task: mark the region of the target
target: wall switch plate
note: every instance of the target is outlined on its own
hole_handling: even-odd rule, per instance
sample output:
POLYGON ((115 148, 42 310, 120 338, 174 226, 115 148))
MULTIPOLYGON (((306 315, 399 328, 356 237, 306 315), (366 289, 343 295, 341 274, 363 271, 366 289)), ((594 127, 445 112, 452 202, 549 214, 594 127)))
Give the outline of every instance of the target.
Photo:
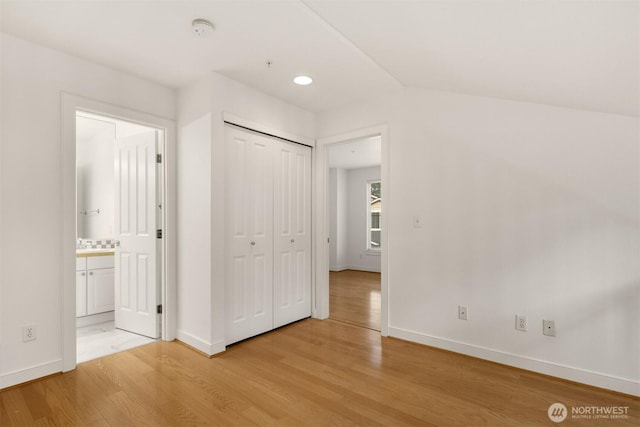
POLYGON ((458 318, 462 320, 467 320, 468 313, 467 308, 466 306, 458 306, 458 318))
POLYGON ((23 326, 23 342, 26 342, 36 340, 37 336, 37 330, 35 325, 27 325, 23 326))
POLYGON ((516 321, 515 325, 515 329, 521 331, 526 332, 527 328, 527 325, 526 316, 520 315, 516 315, 515 317, 516 321))
POLYGON ((543 334, 547 336, 551 336, 555 337, 555 322, 552 320, 543 320, 543 334))
POLYGON ((414 215, 413 220, 413 227, 416 228, 421 228, 422 226, 422 219, 420 215, 414 215))

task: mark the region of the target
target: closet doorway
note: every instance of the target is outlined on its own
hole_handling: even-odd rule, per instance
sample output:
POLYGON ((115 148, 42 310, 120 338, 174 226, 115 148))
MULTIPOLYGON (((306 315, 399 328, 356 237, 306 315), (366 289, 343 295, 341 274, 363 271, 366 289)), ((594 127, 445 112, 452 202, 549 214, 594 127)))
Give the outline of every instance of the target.
POLYGON ((267 135, 230 124, 225 124, 226 164, 225 219, 227 253, 225 263, 225 318, 226 346, 310 316, 311 312, 311 147, 267 135))
POLYGON ((381 330, 381 258, 383 246, 381 239, 382 185, 381 180, 381 136, 372 136, 329 146, 327 155, 328 177, 328 204, 330 235, 329 264, 329 317, 335 320, 379 331, 381 330))

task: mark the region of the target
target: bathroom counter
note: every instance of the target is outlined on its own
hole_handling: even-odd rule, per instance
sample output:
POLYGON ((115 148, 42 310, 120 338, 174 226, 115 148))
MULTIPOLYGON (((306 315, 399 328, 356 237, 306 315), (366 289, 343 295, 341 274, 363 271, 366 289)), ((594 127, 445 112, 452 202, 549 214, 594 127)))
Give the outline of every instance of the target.
POLYGON ((85 249, 76 249, 76 257, 84 257, 105 256, 112 256, 115 254, 114 249, 98 249, 89 248, 85 249))

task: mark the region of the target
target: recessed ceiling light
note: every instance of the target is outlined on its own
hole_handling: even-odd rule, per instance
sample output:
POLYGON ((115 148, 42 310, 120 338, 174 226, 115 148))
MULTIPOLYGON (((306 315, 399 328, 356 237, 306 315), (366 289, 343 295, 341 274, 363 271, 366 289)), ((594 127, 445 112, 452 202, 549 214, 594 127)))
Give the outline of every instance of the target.
POLYGON ((192 27, 194 32, 199 36, 203 36, 213 31, 214 27, 212 23, 204 19, 194 19, 192 22, 192 27))
POLYGON ((307 85, 311 84, 313 80, 311 77, 303 75, 302 75, 294 78, 293 82, 299 85, 307 85))

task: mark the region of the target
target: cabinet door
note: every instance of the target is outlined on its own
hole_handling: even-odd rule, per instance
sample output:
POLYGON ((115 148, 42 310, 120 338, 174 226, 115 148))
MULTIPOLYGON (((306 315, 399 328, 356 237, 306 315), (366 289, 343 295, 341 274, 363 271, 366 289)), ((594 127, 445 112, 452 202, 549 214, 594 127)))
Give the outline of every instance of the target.
POLYGON ((310 288, 311 282, 311 148, 278 141, 275 149, 274 168, 274 328, 311 316, 310 288))
POLYGON ((87 316, 87 278, 86 271, 76 271, 76 317, 87 316))
POLYGON ((226 345, 273 329, 273 161, 272 140, 261 135, 231 127, 226 127, 226 144, 227 160, 225 206, 227 256, 226 263, 225 305, 226 345))
POLYGON ((106 268, 108 269, 89 270, 87 278, 87 314, 95 314, 114 310, 114 268, 106 268))

